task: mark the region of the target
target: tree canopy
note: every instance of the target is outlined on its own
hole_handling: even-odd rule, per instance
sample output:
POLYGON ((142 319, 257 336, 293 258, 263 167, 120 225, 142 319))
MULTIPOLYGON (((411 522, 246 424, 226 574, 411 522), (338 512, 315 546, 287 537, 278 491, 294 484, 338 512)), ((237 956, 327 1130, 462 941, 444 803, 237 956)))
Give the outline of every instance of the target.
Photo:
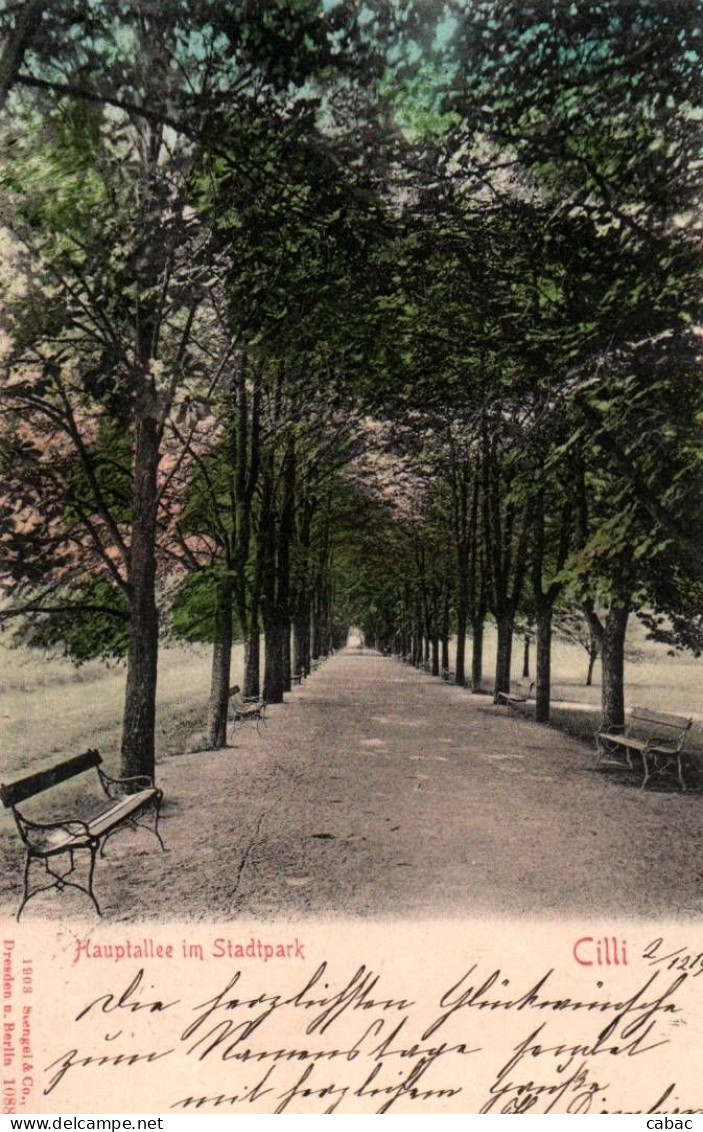
POLYGON ((449 0, 442 4, 303 0, 153 2, 70 0, 47 7, 25 0, 0 12, 0 212, 3 246, 0 547, 1 615, 26 643, 64 647, 77 661, 97 655, 128 658, 122 760, 129 773, 152 772, 159 640, 171 633, 213 644, 210 741, 224 743, 232 641, 247 643, 247 693, 279 701, 295 675, 357 623, 375 643, 438 669, 449 667, 449 638, 457 637, 455 679, 465 682, 467 632, 472 639, 471 684, 483 686, 483 625, 493 619, 499 636, 494 692, 508 690, 515 631, 537 634, 537 718, 549 717, 551 626, 573 625, 577 612, 602 654, 604 717, 621 721, 624 630, 633 612, 673 647, 701 648, 702 451, 700 173, 702 0, 557 3, 449 0))

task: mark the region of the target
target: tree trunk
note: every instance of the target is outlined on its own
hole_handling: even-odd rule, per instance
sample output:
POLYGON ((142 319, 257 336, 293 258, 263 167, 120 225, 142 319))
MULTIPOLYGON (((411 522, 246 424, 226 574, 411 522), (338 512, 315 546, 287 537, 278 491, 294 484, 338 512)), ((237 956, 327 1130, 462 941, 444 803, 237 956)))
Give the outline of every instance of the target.
POLYGON ((431 671, 432 675, 437 676, 439 675, 439 640, 437 636, 433 636, 431 640, 431 671))
POLYGON ((331 653, 332 649, 331 628, 329 619, 326 619, 323 627, 322 646, 322 655, 327 658, 331 653))
POLYGON ((624 684, 624 652, 626 631, 629 613, 629 604, 623 602, 612 605, 605 620, 601 645, 602 649, 602 696, 603 730, 623 726, 625 721, 624 684))
MULTIPOLYGON (((549 722, 551 694, 551 652, 554 605, 563 585, 553 577, 545 587, 545 544, 546 536, 545 513, 545 489, 542 485, 535 500, 532 566, 533 590, 537 616, 536 721, 544 723, 549 722)), ((562 570, 568 554, 572 530, 571 502, 567 498, 562 507, 556 556, 551 567, 557 575, 562 570)), ((529 641, 526 636, 525 643, 526 650, 523 677, 529 678, 529 641)))
POLYGON ((319 617, 316 614, 313 619, 311 638, 311 659, 316 660, 320 658, 321 650, 320 623, 319 617))
POLYGON ((45 8, 48 10, 45 0, 28 0, 20 10, 17 16, 14 30, 9 36, 0 56, 0 111, 4 108, 8 94, 15 82, 25 56, 39 29, 45 8))
POLYGON ((289 622, 282 632, 282 659, 284 687, 285 691, 291 691, 292 685, 291 650, 292 643, 291 638, 292 627, 289 622))
POLYGON ((445 584, 445 588, 443 597, 442 614, 441 658, 441 670, 446 673, 449 668, 449 654, 450 620, 449 593, 448 585, 445 584))
POLYGON ((307 619, 303 617, 297 616, 295 620, 294 629, 294 647, 293 651, 294 659, 294 670, 295 674, 308 674, 308 670, 306 640, 306 629, 307 619))
POLYGON ((537 647, 536 670, 536 722, 548 723, 550 715, 551 685, 551 654, 553 605, 549 602, 542 605, 537 611, 537 647))
POLYGON ((293 450, 291 445, 284 462, 285 490, 278 536, 278 542, 276 560, 276 583, 275 618, 279 635, 280 661, 283 691, 291 691, 291 578, 290 573, 291 547, 294 530, 294 505, 295 459, 293 450))
POLYGON ((148 775, 153 777, 155 769, 155 715, 158 657, 158 613, 155 596, 156 552, 157 471, 159 456, 158 430, 155 416, 145 414, 137 419, 136 426, 133 480, 133 518, 129 578, 129 634, 126 687, 121 746, 121 772, 123 776, 148 775))
POLYGON ((589 623, 589 642, 587 651, 588 653, 588 666, 586 680, 586 686, 592 687, 595 664, 600 654, 600 650, 598 638, 594 632, 593 625, 589 623))
POLYGON ((257 626, 250 631, 245 644, 243 696, 248 697, 260 697, 260 632, 257 626))
POLYGON ((226 742, 233 632, 232 630, 233 596, 231 580, 226 576, 218 583, 216 595, 215 619, 215 641, 213 647, 207 737, 208 746, 212 749, 226 747, 226 742))
POLYGON ((474 621, 472 625, 472 660, 471 689, 473 693, 477 693, 482 690, 483 672, 484 619, 481 618, 474 621))
POLYGON ((522 679, 529 679, 530 675, 530 638, 528 634, 525 634, 524 638, 522 679))
POLYGON ((512 619, 503 617, 497 621, 497 651, 494 688, 494 700, 500 692, 510 693, 513 627, 512 619))
POLYGON ((266 624, 265 629, 265 669, 263 698, 267 704, 283 702, 285 687, 283 665, 283 643, 286 637, 285 627, 278 624, 266 624))
POLYGON ((460 598, 457 610, 457 628, 456 647, 455 670, 455 680, 456 684, 463 687, 466 682, 466 656, 467 610, 465 601, 460 598))

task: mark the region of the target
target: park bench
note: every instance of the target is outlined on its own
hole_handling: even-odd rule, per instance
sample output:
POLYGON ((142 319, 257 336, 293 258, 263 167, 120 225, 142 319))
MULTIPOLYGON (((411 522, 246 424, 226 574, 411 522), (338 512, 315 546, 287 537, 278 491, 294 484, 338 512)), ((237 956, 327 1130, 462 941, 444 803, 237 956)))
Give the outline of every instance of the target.
MULTIPOLYGON (((457 685, 456 678, 456 672, 453 670, 443 670, 441 674, 442 679, 446 682, 452 685, 457 685)), ((460 686, 466 689, 468 686, 467 679, 465 677, 460 686)))
POLYGON ((511 690, 508 692, 497 692, 494 702, 498 705, 503 705, 509 708, 514 708, 527 703, 531 697, 535 682, 519 681, 511 685, 511 690))
POLYGON ((256 726, 257 733, 260 734, 260 726, 266 724, 266 703, 258 697, 248 697, 234 698, 238 694, 230 691, 230 700, 231 716, 235 730, 247 724, 252 724, 256 726))
POLYGON ((291 681, 292 685, 301 685, 306 677, 306 672, 303 667, 300 672, 294 673, 291 677, 291 681))
POLYGON ((165 849, 158 827, 163 793, 147 775, 124 778, 111 778, 102 769, 102 760, 98 750, 89 750, 42 771, 30 775, 13 783, 0 785, 0 798, 4 806, 12 811, 25 851, 22 900, 17 913, 18 921, 27 902, 40 892, 54 888, 60 891, 67 887, 75 888, 89 896, 100 916, 101 911, 93 890, 93 881, 97 852, 103 857, 106 840, 125 825, 131 828, 143 826, 155 835, 161 847, 165 849), (47 822, 31 819, 17 806, 32 798, 91 770, 96 770, 101 793, 100 801, 93 804, 89 817, 77 815, 47 822), (68 878, 75 872, 74 854, 85 850, 90 856, 87 885, 68 878), (42 883, 31 886, 32 870, 36 864, 43 865, 42 883), (57 871, 59 866, 51 867, 57 858, 68 856, 69 868, 63 873, 57 871), (146 825, 143 820, 150 811, 153 815, 153 823, 146 825))
POLYGON ((630 712, 627 724, 622 731, 614 728, 596 733, 597 756, 596 766, 605 760, 607 765, 623 765, 616 757, 622 754, 628 767, 633 770, 632 754, 641 756, 643 768, 642 790, 653 775, 661 774, 674 767, 682 790, 686 789, 682 766, 683 747, 686 736, 692 724, 692 719, 643 707, 634 706, 630 712))

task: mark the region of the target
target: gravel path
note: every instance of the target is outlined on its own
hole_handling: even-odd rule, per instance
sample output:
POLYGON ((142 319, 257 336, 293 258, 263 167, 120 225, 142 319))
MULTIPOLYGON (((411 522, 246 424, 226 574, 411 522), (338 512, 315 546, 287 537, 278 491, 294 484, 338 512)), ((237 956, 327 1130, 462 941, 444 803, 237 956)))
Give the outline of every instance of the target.
MULTIPOLYGON (((168 757, 158 768, 166 797, 163 830, 169 852, 163 855, 147 833, 124 833, 109 842, 106 861, 97 863, 96 888, 107 920, 345 917, 451 916, 608 917, 686 918, 703 913, 700 794, 638 789, 636 783, 614 771, 596 772, 592 748, 391 660, 374 653, 345 651, 329 659, 285 704, 269 708, 269 722, 260 737, 250 727, 236 733, 232 749, 168 757)), ((80 893, 37 897, 24 915, 54 918, 90 914, 80 893)), ((16 907, 16 889, 5 896, 16 907)))

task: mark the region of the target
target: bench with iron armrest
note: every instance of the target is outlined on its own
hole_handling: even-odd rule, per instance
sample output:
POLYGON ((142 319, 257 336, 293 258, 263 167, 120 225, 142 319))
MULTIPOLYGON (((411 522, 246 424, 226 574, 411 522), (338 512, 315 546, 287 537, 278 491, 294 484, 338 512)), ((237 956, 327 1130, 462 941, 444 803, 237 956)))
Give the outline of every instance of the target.
POLYGON ((260 733, 260 726, 266 724, 266 703, 258 697, 243 697, 235 698, 231 697, 230 701, 232 721, 235 729, 248 724, 255 724, 258 733, 260 733))
POLYGON ((306 672, 304 667, 298 672, 294 673, 291 677, 291 681, 292 685, 301 685, 306 678, 306 672))
POLYGON ((124 826, 135 828, 142 825, 155 835, 161 847, 165 849, 159 830, 160 812, 163 794, 148 775, 114 779, 103 771, 101 756, 97 750, 89 750, 47 769, 28 776, 13 783, 0 785, 0 798, 4 806, 12 811, 25 851, 22 899, 17 914, 18 921, 27 902, 40 892, 54 888, 60 891, 67 887, 75 888, 89 896, 100 916, 101 910, 92 888, 97 853, 104 857, 104 846, 107 839, 124 826), (92 769, 96 770, 103 798, 88 818, 75 816, 49 821, 31 819, 17 807, 24 802, 92 769), (74 854, 81 851, 89 853, 88 875, 85 885, 70 878, 75 870, 74 854), (31 888, 32 869, 36 864, 43 866, 42 883, 31 888), (69 858, 69 868, 62 874, 49 864, 62 856, 69 858), (153 819, 147 826, 143 820, 149 813, 153 819))
POLYGON ((511 686, 510 692, 498 692, 495 696, 494 703, 498 705, 503 705, 512 708, 525 704, 531 698, 534 687, 534 682, 517 682, 511 686))
POLYGON ((441 678, 446 682, 454 686, 459 686, 465 688, 469 687, 466 678, 459 685, 457 683, 455 670, 445 669, 440 672, 441 678))
POLYGON ((605 757, 610 764, 624 765, 616 761, 618 756, 623 756, 628 767, 633 768, 632 757, 633 753, 642 757, 643 773, 641 788, 645 787, 650 778, 654 775, 663 773, 674 766, 682 790, 686 789, 682 766, 683 744, 692 723, 690 718, 657 711, 644 707, 632 707, 626 727, 621 731, 613 727, 607 731, 600 731, 596 734, 597 766, 605 757))

